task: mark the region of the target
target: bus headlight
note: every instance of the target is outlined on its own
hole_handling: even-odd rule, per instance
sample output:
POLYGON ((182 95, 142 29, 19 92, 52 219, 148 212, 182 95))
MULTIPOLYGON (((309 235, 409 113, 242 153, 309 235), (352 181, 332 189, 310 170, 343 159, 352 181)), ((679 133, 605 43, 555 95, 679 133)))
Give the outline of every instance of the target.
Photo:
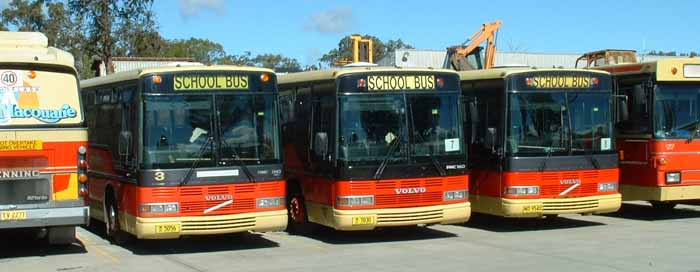
POLYGON ((371 196, 338 196, 336 201, 336 205, 339 206, 369 206, 374 205, 374 196, 370 195, 371 196))
POLYGON ((618 183, 616 182, 607 182, 603 183, 599 183, 598 186, 598 190, 599 192, 603 192, 616 191, 618 188, 618 183))
POLYGON ((667 172, 666 175, 666 183, 670 184, 673 183, 680 183, 681 181, 681 173, 679 172, 667 172))
POLYGON ((507 186, 509 187, 505 187, 505 194, 508 195, 520 196, 529 195, 539 195, 540 190, 540 186, 507 186))
POLYGON ((446 201, 459 200, 466 199, 468 192, 467 190, 459 190, 455 191, 448 191, 444 193, 444 197, 443 200, 446 201))
POLYGON ((179 204, 177 203, 148 203, 144 204, 140 204, 140 212, 143 213, 148 213, 152 214, 161 213, 175 213, 179 212, 179 204))
POLYGON ((260 198, 256 199, 256 207, 259 208, 268 208, 282 206, 284 205, 284 197, 268 197, 266 198, 260 198))

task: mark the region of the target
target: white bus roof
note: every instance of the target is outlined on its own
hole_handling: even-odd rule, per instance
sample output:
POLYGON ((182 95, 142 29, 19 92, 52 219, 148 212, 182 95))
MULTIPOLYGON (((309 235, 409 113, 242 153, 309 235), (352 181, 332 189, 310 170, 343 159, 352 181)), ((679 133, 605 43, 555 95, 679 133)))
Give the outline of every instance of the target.
POLYGON ((74 59, 71 53, 52 47, 48 46, 48 39, 44 34, 37 32, 18 32, 0 31, 0 63, 30 63, 67 66, 74 69, 74 59))

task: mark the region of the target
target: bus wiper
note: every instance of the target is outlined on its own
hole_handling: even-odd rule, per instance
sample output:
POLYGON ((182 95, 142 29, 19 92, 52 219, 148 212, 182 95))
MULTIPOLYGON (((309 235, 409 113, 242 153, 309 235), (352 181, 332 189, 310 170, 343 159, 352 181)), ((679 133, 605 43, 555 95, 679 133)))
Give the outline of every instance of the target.
POLYGON ((399 145, 399 142, 402 140, 404 132, 402 129, 402 132, 391 144, 387 153, 383 159, 379 166, 375 172, 373 178, 377 180, 380 178, 384 171, 387 165, 390 158, 392 157, 395 150, 399 145))
POLYGON ((207 146, 212 142, 213 138, 212 136, 209 136, 204 143, 198 152, 195 158, 195 160, 189 169, 187 173, 180 182, 179 185, 181 186, 185 185, 190 181, 192 174, 193 174, 206 150, 207 146))
POLYGON ((688 139, 688 143, 691 143, 694 139, 696 135, 700 134, 700 118, 695 121, 694 120, 693 130, 692 130, 688 139))
MULTIPOLYGON (((440 163, 436 157, 431 153, 428 153, 429 158, 430 158, 433 165, 437 170, 441 176, 445 176, 447 175, 446 171, 442 168, 440 163)), ((421 134, 419 133, 413 133, 418 137, 421 142, 425 142, 425 141, 421 134)))
POLYGON ((221 129, 219 129, 219 133, 218 133, 220 141, 219 142, 223 144, 224 148, 228 149, 233 153, 233 157, 232 157, 237 164, 239 166, 240 166, 246 176, 249 180, 251 182, 256 182, 255 178, 250 171, 247 166, 240 157, 237 151, 226 142, 221 131, 221 129))
POLYGON ((540 172, 544 172, 547 166, 547 162, 548 160, 551 156, 553 147, 549 147, 545 149, 545 151, 547 155, 542 161, 542 162, 538 170, 540 172))

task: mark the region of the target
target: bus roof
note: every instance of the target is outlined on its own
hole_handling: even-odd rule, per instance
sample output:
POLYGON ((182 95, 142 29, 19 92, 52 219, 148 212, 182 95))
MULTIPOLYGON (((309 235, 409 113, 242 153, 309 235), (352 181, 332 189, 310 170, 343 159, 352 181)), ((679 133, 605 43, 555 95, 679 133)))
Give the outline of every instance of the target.
POLYGON ((408 68, 386 67, 349 67, 347 68, 335 68, 324 70, 311 71, 294 73, 287 74, 279 76, 278 81, 281 84, 295 83, 302 82, 327 80, 334 79, 342 75, 363 73, 384 72, 443 72, 456 74, 454 70, 427 68, 408 68))
POLYGON ((274 73, 272 69, 253 67, 249 67, 226 65, 214 65, 212 66, 165 66, 161 67, 137 69, 128 71, 114 73, 106 76, 93 78, 81 81, 81 88, 87 88, 102 85, 126 81, 135 80, 145 75, 151 74, 164 73, 190 72, 197 71, 232 71, 274 73))
POLYGON ((460 77, 461 81, 473 80, 494 79, 501 79, 513 74, 517 74, 527 72, 532 72, 536 71, 541 72, 563 72, 582 71, 599 73, 604 74, 608 74, 607 72, 603 71, 588 70, 578 69, 560 69, 556 68, 540 69, 532 67, 526 68, 518 67, 520 68, 505 68, 491 69, 479 70, 463 71, 459 72, 460 77))
POLYGON ((657 81, 700 81, 700 74, 690 75, 686 75, 685 66, 696 66, 696 69, 700 69, 700 58, 688 57, 690 58, 681 58, 661 59, 653 61, 638 63, 612 65, 608 65, 595 67, 597 69, 609 72, 614 75, 629 75, 655 73, 657 81), (675 73, 672 71, 676 68, 675 73))
POLYGON ((48 46, 48 39, 44 34, 37 32, 18 32, 0 31, 0 63, 25 63, 34 64, 57 65, 70 67, 74 69, 74 59, 71 53, 52 47, 48 46))

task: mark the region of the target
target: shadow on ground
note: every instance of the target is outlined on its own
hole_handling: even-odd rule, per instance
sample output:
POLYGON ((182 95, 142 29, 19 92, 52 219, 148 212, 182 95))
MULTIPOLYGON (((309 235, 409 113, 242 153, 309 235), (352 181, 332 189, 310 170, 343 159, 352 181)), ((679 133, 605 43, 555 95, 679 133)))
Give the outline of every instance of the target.
MULTIPOLYGON (((199 236, 186 236, 179 239, 155 240, 139 240, 131 236, 123 243, 119 245, 137 255, 162 255, 192 253, 203 253, 257 249, 279 247, 278 243, 264 238, 261 234, 246 232, 230 234, 199 236)), ((104 228, 104 224, 97 222, 84 229, 106 240, 104 228)))
POLYGON ((329 228, 320 226, 316 226, 315 230, 310 234, 305 236, 309 238, 318 240, 330 244, 352 244, 373 243, 392 242, 407 241, 426 240, 447 238, 458 236, 456 234, 421 226, 381 228, 367 231, 339 231, 329 228))
POLYGON ((484 214, 473 213, 469 221, 464 226, 477 229, 494 232, 520 232, 577 228, 605 225, 605 224, 598 222, 581 220, 587 218, 582 216, 581 219, 576 219, 565 217, 539 218, 508 218, 484 214))
POLYGON ((648 221, 667 220, 681 219, 696 218, 700 218, 700 211, 696 208, 697 202, 695 203, 686 203, 694 206, 679 205, 672 209, 664 210, 654 208, 650 204, 640 203, 624 203, 618 212, 600 215, 605 216, 627 219, 648 221))
POLYGON ((37 230, 2 230, 0 233, 0 238, 2 241, 2 245, 0 248, 0 259, 9 258, 32 257, 40 257, 71 254, 82 254, 87 253, 84 245, 77 239, 73 244, 56 246, 57 245, 49 245, 46 239, 39 239, 37 236, 37 230))

